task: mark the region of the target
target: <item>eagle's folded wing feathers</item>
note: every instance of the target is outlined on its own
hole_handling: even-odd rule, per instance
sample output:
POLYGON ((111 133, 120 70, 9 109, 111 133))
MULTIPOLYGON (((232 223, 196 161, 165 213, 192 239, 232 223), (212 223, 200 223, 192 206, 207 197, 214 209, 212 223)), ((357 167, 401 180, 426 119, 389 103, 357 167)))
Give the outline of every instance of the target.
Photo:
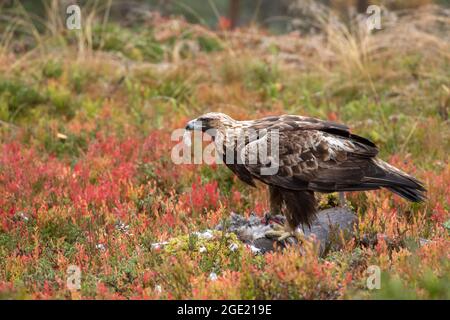
POLYGON ((337 189, 339 184, 349 184, 360 182, 365 174, 365 170, 369 165, 367 159, 375 156, 377 152, 376 148, 368 147, 350 139, 346 139, 324 132, 316 130, 287 130, 278 133, 279 141, 277 150, 270 150, 270 134, 246 145, 241 155, 243 161, 248 171, 258 179, 269 184, 290 189, 303 190, 307 189, 321 191, 333 191, 337 189), (255 155, 264 144, 269 147, 269 161, 263 161, 255 155), (261 170, 270 166, 278 167, 277 175, 263 175, 261 170), (255 158, 259 161, 251 163, 255 158), (280 151, 277 157, 275 151, 280 151))

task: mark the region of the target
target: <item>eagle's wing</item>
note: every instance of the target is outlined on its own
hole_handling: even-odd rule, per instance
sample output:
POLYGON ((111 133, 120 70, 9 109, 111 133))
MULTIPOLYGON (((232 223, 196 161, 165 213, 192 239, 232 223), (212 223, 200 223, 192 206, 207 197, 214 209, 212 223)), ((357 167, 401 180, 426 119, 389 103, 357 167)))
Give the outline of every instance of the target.
POLYGON ((277 130, 281 132, 304 130, 317 130, 341 137, 346 138, 350 138, 363 144, 372 147, 374 151, 376 148, 375 144, 369 140, 359 136, 351 134, 348 126, 330 121, 326 121, 310 117, 291 115, 283 115, 279 116, 273 116, 267 117, 254 121, 251 127, 252 129, 257 130, 265 129, 269 131, 273 130, 277 130))
POLYGON ((337 130, 349 133, 349 128, 345 125, 329 121, 326 121, 315 118, 295 115, 282 115, 280 116, 271 116, 263 118, 253 121, 252 128, 257 129, 279 129, 283 131, 288 130, 294 130, 298 129, 309 130, 313 129, 320 130, 337 130))
POLYGON ((379 151, 373 143, 361 137, 350 134, 348 127, 330 122, 310 118, 294 116, 282 116, 273 121, 270 117, 255 122, 255 129, 268 129, 268 133, 260 138, 247 144, 241 151, 240 156, 247 170, 256 178, 270 185, 295 190, 309 190, 325 192, 378 189, 380 184, 371 182, 367 177, 377 177, 383 172, 374 164, 373 159, 379 151), (268 157, 264 159, 257 155, 264 146, 268 148, 268 157), (278 146, 274 140, 278 139, 278 146), (271 143, 275 143, 272 149, 271 143))

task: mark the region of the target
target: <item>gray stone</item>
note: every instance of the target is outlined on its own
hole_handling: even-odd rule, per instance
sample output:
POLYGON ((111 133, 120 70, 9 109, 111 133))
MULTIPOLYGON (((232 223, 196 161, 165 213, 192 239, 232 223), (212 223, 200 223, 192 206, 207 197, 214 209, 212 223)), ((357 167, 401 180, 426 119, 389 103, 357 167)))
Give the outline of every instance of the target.
MULTIPOLYGON (((349 208, 337 207, 318 211, 316 218, 312 223, 311 227, 305 226, 300 226, 299 229, 307 239, 312 239, 318 244, 320 255, 324 255, 330 250, 338 250, 341 244, 341 239, 352 237, 354 226, 357 221, 357 216, 349 208)), ((269 251, 273 251, 276 248, 283 248, 288 244, 295 245, 299 243, 296 237, 290 237, 281 243, 266 237, 265 233, 273 228, 273 223, 266 224, 264 218, 257 217, 256 215, 251 215, 248 219, 236 213, 232 213, 225 226, 226 231, 235 233, 242 242, 252 247, 254 252, 264 253, 269 251)), ((285 220, 283 216, 277 216, 274 218, 282 224, 285 220)), ((224 226, 220 223, 215 229, 223 230, 224 226)))

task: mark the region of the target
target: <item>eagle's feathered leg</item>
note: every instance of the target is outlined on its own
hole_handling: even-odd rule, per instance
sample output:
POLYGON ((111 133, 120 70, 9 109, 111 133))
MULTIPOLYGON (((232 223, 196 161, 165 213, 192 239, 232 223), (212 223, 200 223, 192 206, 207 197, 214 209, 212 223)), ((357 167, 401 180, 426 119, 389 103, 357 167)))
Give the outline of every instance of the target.
POLYGON ((270 186, 268 187, 269 194, 270 212, 266 213, 265 216, 265 220, 266 224, 269 224, 272 219, 277 215, 282 214, 282 195, 279 188, 278 188, 270 186))
POLYGON ((310 226, 311 222, 315 215, 316 211, 316 200, 313 191, 295 191, 272 187, 270 187, 271 197, 274 196, 275 201, 271 206, 279 208, 284 204, 284 214, 286 218, 286 222, 284 228, 276 230, 271 230, 266 233, 266 237, 273 238, 277 238, 278 241, 282 241, 290 236, 296 236, 295 233, 299 225, 304 224, 310 226), (280 197, 282 201, 279 201, 280 197))
POLYGON ((265 235, 267 238, 274 239, 279 242, 281 242, 288 238, 293 236, 295 237, 296 236, 294 231, 290 230, 290 229, 287 223, 285 223, 285 225, 274 224, 272 229, 266 232, 265 235))
POLYGON ((316 201, 315 196, 313 191, 298 191, 286 190, 282 192, 283 198, 283 202, 286 208, 286 212, 285 215, 291 229, 294 230, 301 224, 310 226, 313 219, 314 219, 316 211, 316 201))

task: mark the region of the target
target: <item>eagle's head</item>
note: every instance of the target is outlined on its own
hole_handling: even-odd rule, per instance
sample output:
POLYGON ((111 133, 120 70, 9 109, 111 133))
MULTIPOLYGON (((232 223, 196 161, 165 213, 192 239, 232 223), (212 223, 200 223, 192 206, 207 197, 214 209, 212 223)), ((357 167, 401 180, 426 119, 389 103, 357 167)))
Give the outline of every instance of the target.
POLYGON ((198 130, 204 132, 211 130, 221 130, 234 127, 233 126, 236 121, 229 116, 223 113, 214 112, 210 112, 188 122, 185 129, 188 130, 198 130))

